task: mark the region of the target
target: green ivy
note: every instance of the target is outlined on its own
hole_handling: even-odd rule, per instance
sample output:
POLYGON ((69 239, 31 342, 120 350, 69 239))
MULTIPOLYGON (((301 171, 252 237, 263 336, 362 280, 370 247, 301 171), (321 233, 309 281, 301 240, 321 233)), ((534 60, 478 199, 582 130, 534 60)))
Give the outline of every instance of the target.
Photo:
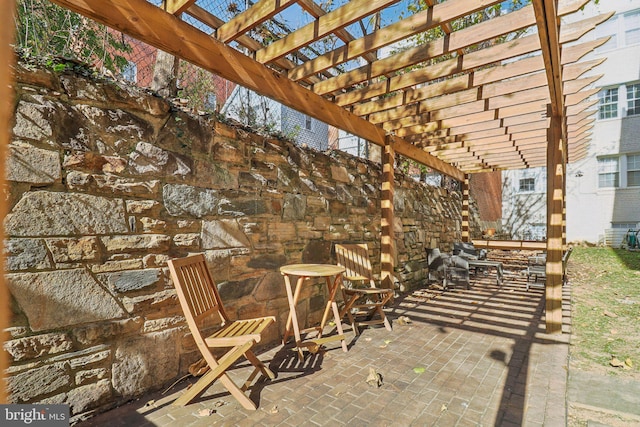
MULTIPOLYGON (((67 58, 95 66, 101 66, 112 72, 117 74, 127 65, 128 61, 122 54, 131 52, 131 47, 123 35, 78 14, 54 4, 47 0, 17 0, 16 27, 16 47, 23 52, 23 56, 50 57, 67 58)), ((50 59, 50 65, 54 71, 61 72, 76 65, 66 64, 64 60, 57 59, 50 59)))

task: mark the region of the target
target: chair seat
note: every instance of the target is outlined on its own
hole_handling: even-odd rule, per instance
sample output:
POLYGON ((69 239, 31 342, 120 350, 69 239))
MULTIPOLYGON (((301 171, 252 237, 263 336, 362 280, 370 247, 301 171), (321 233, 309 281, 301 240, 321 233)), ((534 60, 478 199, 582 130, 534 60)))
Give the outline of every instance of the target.
POLYGON ((252 340, 256 343, 260 342, 261 338, 261 332, 272 323, 276 320, 274 316, 244 320, 237 320, 226 324, 204 340, 208 347, 226 347, 240 345, 248 341, 252 340))
POLYGON ((348 295, 360 294, 362 295, 371 294, 369 295, 382 294, 390 294, 393 292, 391 289, 369 288, 345 288, 344 292, 348 295))

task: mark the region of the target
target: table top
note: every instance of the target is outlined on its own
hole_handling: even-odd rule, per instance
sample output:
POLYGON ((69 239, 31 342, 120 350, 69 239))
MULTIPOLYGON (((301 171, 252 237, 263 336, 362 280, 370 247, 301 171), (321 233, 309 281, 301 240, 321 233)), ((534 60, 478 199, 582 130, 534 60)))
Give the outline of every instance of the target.
POLYGON ((331 276, 343 273, 346 269, 341 266, 330 264, 294 264, 280 267, 281 274, 311 277, 318 277, 331 276))
POLYGON ((497 261, 481 260, 467 260, 469 264, 469 265, 486 266, 502 266, 502 262, 497 261))

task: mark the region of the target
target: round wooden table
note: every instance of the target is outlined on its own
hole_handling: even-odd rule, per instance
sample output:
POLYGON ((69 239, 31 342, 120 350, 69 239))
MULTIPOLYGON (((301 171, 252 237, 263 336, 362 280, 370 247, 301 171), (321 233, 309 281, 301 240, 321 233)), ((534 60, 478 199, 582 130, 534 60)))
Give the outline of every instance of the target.
POLYGON ((342 274, 346 268, 330 264, 295 264, 280 267, 280 272, 284 277, 290 311, 285 328, 283 339, 283 346, 287 341, 290 335, 292 326, 299 358, 303 359, 302 348, 316 349, 325 342, 341 340, 343 351, 348 351, 335 298, 338 290, 342 284, 342 274), (320 325, 316 327, 300 330, 296 309, 297 304, 303 284, 307 278, 325 277, 329 295, 320 325), (332 309, 338 335, 322 338, 324 326, 330 311, 332 309), (317 336, 312 339, 303 341, 300 335, 313 330, 317 331, 317 336), (294 290, 291 285, 291 277, 298 277, 294 290))

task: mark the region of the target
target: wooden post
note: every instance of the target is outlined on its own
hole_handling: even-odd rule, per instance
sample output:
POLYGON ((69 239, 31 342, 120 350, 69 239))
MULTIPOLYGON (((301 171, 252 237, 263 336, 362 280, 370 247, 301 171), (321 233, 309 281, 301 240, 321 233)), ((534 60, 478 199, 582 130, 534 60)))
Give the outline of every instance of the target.
POLYGON ((394 273, 396 254, 396 249, 394 231, 394 175, 395 153, 393 146, 393 136, 387 136, 385 144, 383 148, 382 163, 383 168, 382 179, 381 204, 381 280, 383 288, 394 289, 394 273))
POLYGON ((470 181, 470 177, 469 173, 464 175, 464 180, 462 183, 462 221, 461 238, 463 242, 471 242, 469 226, 469 211, 470 181))
POLYGON ((179 64, 179 58, 161 50, 158 50, 154 67, 153 78, 151 89, 157 92, 161 97, 172 98, 176 97, 178 92, 177 83, 179 64))
POLYGON ((546 295, 546 329, 547 333, 562 333, 562 283, 563 229, 564 183, 564 155, 562 135, 562 115, 552 115, 550 126, 547 132, 548 139, 547 152, 547 252, 545 297, 546 295))
MULTIPOLYGON (((5 13, 1 14, 0 21, 0 70, 0 179, 4 182, 7 150, 10 134, 14 95, 13 82, 14 78, 13 74, 15 58, 12 46, 14 38, 15 27, 14 22, 15 0, 6 0, 4 4, 5 13)), ((6 329, 9 325, 9 315, 10 311, 8 290, 5 283, 4 274, 5 258, 4 253, 4 227, 0 233, 0 264, 3 274, 0 274, 0 333, 2 333, 2 344, 6 339, 6 329)), ((7 394, 4 374, 9 365, 6 351, 0 351, 0 378, 0 404, 7 404, 7 394)), ((7 198, 4 192, 8 188, 5 182, 1 184, 0 197, 3 201, 0 205, 0 224, 3 224, 7 211, 7 198)))
POLYGON ((566 218, 566 211, 567 179, 567 173, 568 151, 568 147, 566 141, 567 140, 563 140, 563 166, 563 197, 562 220, 562 242, 563 254, 567 249, 567 232, 566 227, 567 223, 566 218))

